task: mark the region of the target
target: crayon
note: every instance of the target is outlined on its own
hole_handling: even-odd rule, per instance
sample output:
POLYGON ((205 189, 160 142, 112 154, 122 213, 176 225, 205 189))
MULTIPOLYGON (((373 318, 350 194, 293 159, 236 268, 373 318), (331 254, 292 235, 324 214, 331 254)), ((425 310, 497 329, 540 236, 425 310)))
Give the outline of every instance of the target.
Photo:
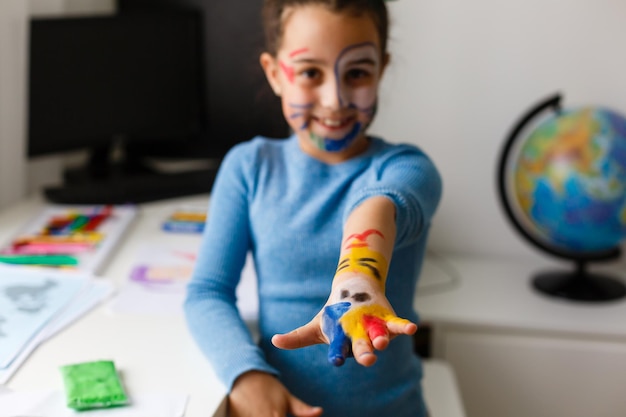
POLYGON ((206 222, 206 213, 186 212, 176 212, 171 215, 170 220, 178 221, 201 222, 206 222))
POLYGON ((16 239, 11 243, 14 248, 21 246, 33 244, 51 244, 74 243, 97 244, 104 238, 103 234, 95 232, 82 231, 70 235, 62 236, 43 235, 23 236, 16 239))
POLYGON ((67 255, 22 255, 0 254, 0 262, 4 263, 20 265, 49 265, 54 266, 77 265, 79 261, 75 257, 67 255))
POLYGON ((73 243, 32 243, 31 244, 14 246, 10 251, 5 252, 5 254, 73 254, 82 253, 94 249, 94 245, 85 242, 81 243, 71 242, 73 243))

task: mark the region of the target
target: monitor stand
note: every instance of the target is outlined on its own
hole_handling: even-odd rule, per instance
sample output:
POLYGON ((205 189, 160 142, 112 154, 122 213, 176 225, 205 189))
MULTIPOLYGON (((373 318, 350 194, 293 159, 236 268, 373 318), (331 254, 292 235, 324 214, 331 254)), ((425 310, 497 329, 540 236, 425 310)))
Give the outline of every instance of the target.
POLYGON ((220 163, 214 163, 215 167, 197 168, 173 172, 160 172, 147 166, 139 155, 125 155, 122 160, 112 161, 109 147, 101 147, 92 151, 88 162, 85 166, 66 170, 64 174, 65 183, 60 186, 48 187, 44 189, 44 195, 48 201, 61 204, 133 204, 206 193, 210 192, 220 163))

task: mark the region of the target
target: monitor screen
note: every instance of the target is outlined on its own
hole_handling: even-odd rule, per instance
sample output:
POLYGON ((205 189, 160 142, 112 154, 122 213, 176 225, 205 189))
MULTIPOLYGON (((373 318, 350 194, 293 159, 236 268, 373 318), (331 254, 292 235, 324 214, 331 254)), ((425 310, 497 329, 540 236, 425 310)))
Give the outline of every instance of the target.
POLYGON ((174 11, 184 9, 198 11, 202 17, 202 39, 204 51, 203 65, 205 86, 204 86, 207 122, 206 140, 199 144, 179 142, 174 151, 170 145, 151 144, 149 151, 152 155, 163 157, 173 155, 173 151, 182 156, 191 155, 213 158, 220 158, 235 144, 246 141, 258 135, 274 138, 288 137, 290 131, 282 113, 280 100, 271 89, 259 62, 259 56, 264 50, 264 33, 262 25, 262 1, 245 0, 212 1, 208 0, 117 0, 117 12, 124 15, 174 11))
POLYGON ((31 24, 30 41, 28 136, 28 156, 35 156, 105 145, 117 137, 126 140, 159 140, 200 136, 206 120, 204 105, 201 33, 201 16, 191 11, 86 17, 32 19, 31 24))

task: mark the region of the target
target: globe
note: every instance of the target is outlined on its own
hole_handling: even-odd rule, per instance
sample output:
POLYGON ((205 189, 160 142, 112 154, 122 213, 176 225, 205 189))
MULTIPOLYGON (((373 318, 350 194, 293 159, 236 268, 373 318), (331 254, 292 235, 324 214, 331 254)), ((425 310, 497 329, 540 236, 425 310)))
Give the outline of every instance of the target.
POLYGON ((575 252, 592 252, 606 250, 617 246, 626 236, 626 119, 618 114, 609 110, 592 108, 584 108, 563 111, 540 124, 523 143, 514 168, 515 198, 524 215, 524 220, 535 235, 552 245, 575 252))
POLYGON ((626 286, 614 278, 589 273, 585 266, 590 262, 617 258, 620 253, 619 244, 626 239, 626 117, 613 110, 597 107, 584 107, 564 110, 560 105, 561 96, 557 95, 535 107, 521 120, 511 134, 501 157, 499 174, 500 194, 508 216, 519 232, 530 242, 543 251, 575 262, 577 267, 573 272, 542 273, 533 282, 536 288, 551 295, 579 300, 594 301, 617 299, 626 295, 626 286))

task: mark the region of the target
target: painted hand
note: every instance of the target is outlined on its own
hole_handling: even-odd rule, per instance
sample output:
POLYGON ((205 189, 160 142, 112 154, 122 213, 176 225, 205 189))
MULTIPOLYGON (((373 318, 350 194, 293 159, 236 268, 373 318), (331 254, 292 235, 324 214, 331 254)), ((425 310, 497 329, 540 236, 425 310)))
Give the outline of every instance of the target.
POLYGON ((374 350, 383 350, 388 346, 390 339, 398 335, 411 335, 417 330, 417 326, 408 320, 397 317, 380 288, 368 278, 356 276, 351 279, 343 281, 334 288, 325 307, 308 323, 288 333, 273 336, 272 342, 276 347, 284 349, 295 349, 311 345, 323 343, 329 344, 328 361, 337 366, 341 366, 347 357, 354 357, 357 362, 364 366, 372 366, 377 360, 374 350))
POLYGON ((373 350, 383 350, 389 345, 390 337, 401 334, 412 334, 417 330, 417 326, 408 320, 397 317, 392 310, 377 304, 356 306, 347 301, 325 306, 322 318, 322 329, 329 342, 328 361, 336 366, 342 366, 347 357, 354 356, 359 363, 365 366, 370 366, 377 360, 373 350))
POLYGON ((383 233, 375 229, 368 229, 362 232, 348 235, 345 241, 341 257, 334 277, 330 296, 325 305, 312 321, 288 333, 274 336, 271 341, 276 347, 284 349, 294 349, 320 343, 329 343, 328 360, 337 367, 345 364, 345 359, 352 356, 362 366, 372 366, 377 360, 374 350, 382 350, 387 347, 391 338, 398 335, 412 335, 417 329, 416 325, 408 320, 397 317, 385 295, 385 288, 388 266, 387 260, 377 248, 384 239, 383 233))

